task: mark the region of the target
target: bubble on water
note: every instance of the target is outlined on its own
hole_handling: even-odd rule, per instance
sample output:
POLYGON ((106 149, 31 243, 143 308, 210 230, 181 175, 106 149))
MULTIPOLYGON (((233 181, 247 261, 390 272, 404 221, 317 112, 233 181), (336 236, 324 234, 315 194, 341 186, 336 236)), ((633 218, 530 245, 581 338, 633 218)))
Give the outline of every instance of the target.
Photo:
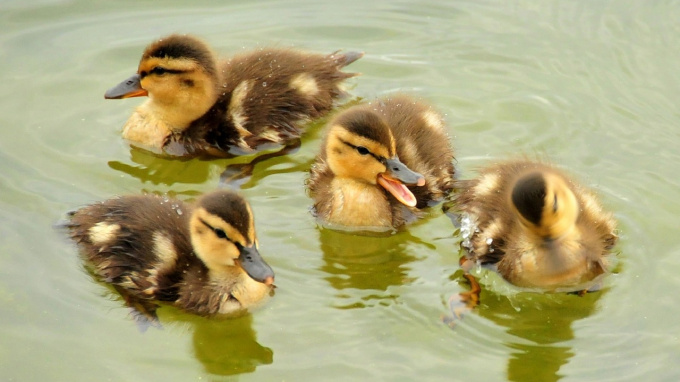
POLYGON ((461 235, 464 238, 469 238, 471 234, 471 220, 469 216, 470 215, 465 214, 461 219, 461 225, 460 229, 461 235))
POLYGON ((462 245, 467 248, 471 248, 471 244, 470 240, 472 236, 473 232, 477 232, 476 225, 473 218, 469 214, 465 213, 461 217, 460 224, 461 222, 460 228, 460 232, 463 239, 462 245))

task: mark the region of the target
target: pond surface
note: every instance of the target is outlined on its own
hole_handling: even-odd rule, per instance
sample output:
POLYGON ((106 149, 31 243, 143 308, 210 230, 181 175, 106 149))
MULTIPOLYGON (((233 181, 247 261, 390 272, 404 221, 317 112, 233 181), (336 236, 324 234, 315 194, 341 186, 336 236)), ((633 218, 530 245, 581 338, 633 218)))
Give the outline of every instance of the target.
POLYGON ((389 1, 307 1, 197 2, 12 0, 0 2, 0 310, 0 379, 4 381, 189 381, 193 380, 290 381, 322 380, 451 381, 675 381, 680 379, 680 302, 680 236, 678 232, 680 168, 680 3, 671 1, 389 1), (364 73, 351 81, 353 97, 370 99, 399 90, 427 99, 445 114, 455 149, 461 178, 474 178, 478 166, 515 155, 547 158, 572 172, 580 181, 594 188, 619 222, 618 271, 606 280, 604 290, 584 296, 519 293, 490 271, 477 271, 483 285, 482 304, 453 330, 442 323, 449 297, 468 288, 458 267, 461 243, 450 220, 440 213, 389 238, 361 237, 320 229, 309 212, 311 202, 304 192, 305 175, 319 147, 322 122, 311 125, 299 152, 262 163, 241 191, 253 205, 262 254, 277 273, 277 294, 266 306, 245 317, 226 321, 199 318, 165 306, 158 312, 164 329, 139 333, 119 296, 85 272, 75 247, 53 226, 70 209, 121 194, 146 192, 165 193, 187 200, 217 187, 223 167, 251 159, 174 161, 161 159, 131 148, 120 139, 120 128, 139 99, 105 101, 103 92, 134 72, 143 48, 154 39, 172 32, 199 34, 224 56, 263 45, 292 46, 329 53, 337 49, 366 51, 366 56, 347 69, 364 73))

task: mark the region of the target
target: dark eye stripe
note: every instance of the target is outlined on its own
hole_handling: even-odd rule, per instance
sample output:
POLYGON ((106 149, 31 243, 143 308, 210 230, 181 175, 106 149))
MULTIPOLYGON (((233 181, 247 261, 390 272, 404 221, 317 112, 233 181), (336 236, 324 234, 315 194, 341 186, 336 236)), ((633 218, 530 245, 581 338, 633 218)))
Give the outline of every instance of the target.
POLYGON ((235 242, 228 237, 223 229, 213 227, 202 219, 199 218, 200 222, 204 224, 207 227, 214 232, 217 237, 221 239, 225 239, 237 245, 238 246, 239 244, 235 242))
POLYGON ((162 75, 167 73, 170 74, 178 74, 187 72, 188 71, 181 70, 169 69, 159 66, 153 68, 149 71, 144 71, 140 72, 140 77, 143 78, 151 74, 158 75, 162 75))
POLYGON ((366 155, 368 154, 375 158, 375 159, 380 162, 384 164, 386 159, 375 154, 369 151, 366 147, 354 145, 346 141, 342 140, 341 141, 341 142, 352 148, 356 150, 362 155, 366 155))

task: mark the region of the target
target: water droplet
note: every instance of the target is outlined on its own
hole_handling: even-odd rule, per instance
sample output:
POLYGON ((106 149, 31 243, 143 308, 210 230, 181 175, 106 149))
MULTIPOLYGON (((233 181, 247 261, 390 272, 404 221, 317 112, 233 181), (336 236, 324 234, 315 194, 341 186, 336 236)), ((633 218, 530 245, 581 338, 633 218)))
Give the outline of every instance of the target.
POLYGON ((267 82, 263 82, 262 85, 264 87, 268 86, 267 85, 267 82))
POLYGON ((493 238, 487 238, 486 240, 486 244, 489 245, 491 245, 493 241, 493 238))

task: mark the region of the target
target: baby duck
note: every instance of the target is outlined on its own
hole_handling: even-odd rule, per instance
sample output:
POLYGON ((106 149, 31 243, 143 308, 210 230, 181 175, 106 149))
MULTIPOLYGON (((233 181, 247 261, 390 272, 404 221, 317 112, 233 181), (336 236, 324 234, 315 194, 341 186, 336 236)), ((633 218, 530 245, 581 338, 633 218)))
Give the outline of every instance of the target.
POLYGON ((609 252, 616 242, 615 223, 612 214, 604 211, 593 194, 575 183, 565 174, 551 165, 524 160, 514 160, 493 165, 483 170, 477 179, 456 182, 460 192, 455 201, 462 213, 461 228, 464 246, 468 248, 470 260, 483 264, 496 265, 501 276, 516 286, 551 291, 568 291, 585 290, 610 269, 609 252))
POLYGON ((274 273, 258 252, 252 211, 247 202, 236 193, 222 190, 203 195, 194 205, 153 195, 123 196, 84 207, 70 214, 69 230, 71 238, 80 245, 84 257, 89 263, 94 274, 120 291, 130 306, 138 309, 152 321, 156 321, 154 300, 169 302, 186 311, 205 316, 228 314, 248 309, 262 301, 272 293, 274 273))
POLYGON ((308 183, 310 195, 314 200, 314 212, 323 223, 336 228, 381 231, 394 229, 421 215, 420 210, 441 201, 453 189, 453 153, 441 115, 432 108, 405 95, 397 95, 362 105, 355 105, 339 114, 328 124, 320 153, 312 167, 308 183))
POLYGON ((344 93, 340 87, 342 81, 357 74, 345 73, 339 70, 362 57, 364 53, 352 52, 321 55, 286 49, 262 49, 236 56, 226 61, 218 61, 207 45, 195 37, 177 34, 164 37, 150 44, 144 51, 136 74, 106 92, 105 98, 112 99, 147 96, 148 100, 136 109, 123 128, 123 137, 136 146, 161 154, 185 157, 203 156, 224 157, 250 153, 268 146, 285 144, 300 138, 302 123, 322 116, 332 109, 333 101, 344 93))

